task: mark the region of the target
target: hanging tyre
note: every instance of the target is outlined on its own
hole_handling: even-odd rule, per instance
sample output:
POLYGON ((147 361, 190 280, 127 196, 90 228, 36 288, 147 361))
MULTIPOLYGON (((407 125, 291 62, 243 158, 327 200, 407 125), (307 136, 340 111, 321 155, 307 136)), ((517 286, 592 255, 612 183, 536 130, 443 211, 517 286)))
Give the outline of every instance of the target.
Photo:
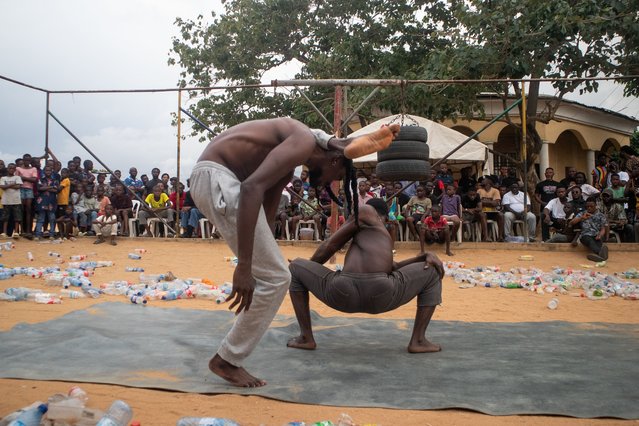
POLYGON ((378 162, 393 160, 406 159, 428 161, 429 159, 429 146, 425 143, 420 141, 398 140, 394 140, 387 149, 378 152, 377 155, 378 162))
POLYGON ((379 179, 385 181, 391 181, 410 180, 415 181, 422 180, 426 180, 430 178, 430 165, 427 161, 419 160, 404 160, 392 160, 379 162, 376 167, 376 173, 379 179))
POLYGON ((424 127, 418 126, 401 126, 400 131, 395 140, 396 141, 402 140, 407 141, 416 141, 427 142, 428 138, 427 131, 424 127))

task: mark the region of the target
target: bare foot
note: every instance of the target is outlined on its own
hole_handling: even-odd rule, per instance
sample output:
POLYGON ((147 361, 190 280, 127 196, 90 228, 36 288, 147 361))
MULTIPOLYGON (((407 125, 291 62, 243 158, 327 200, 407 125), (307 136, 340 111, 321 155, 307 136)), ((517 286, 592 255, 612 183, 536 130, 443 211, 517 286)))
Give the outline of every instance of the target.
POLYGON ((399 132, 400 128, 400 124, 391 124, 393 125, 383 127, 378 130, 371 133, 356 137, 344 148, 344 156, 349 159, 354 159, 369 154, 374 153, 387 148, 395 137, 399 132))
POLYGON ((243 368, 234 366, 223 359, 217 354, 209 361, 209 369, 215 374, 237 387, 260 387, 266 385, 266 382, 251 375, 243 368))
POLYGON ((316 342, 312 339, 308 339, 301 335, 300 336, 289 339, 287 343, 287 347, 294 348, 309 350, 313 350, 316 349, 316 342))
POLYGON ((454 256, 454 253, 450 252, 452 251, 448 251, 445 253, 449 256, 454 256))
POLYGON ((408 348, 408 353, 428 353, 437 352, 441 351, 441 346, 437 344, 432 343, 425 338, 417 342, 410 342, 408 348))

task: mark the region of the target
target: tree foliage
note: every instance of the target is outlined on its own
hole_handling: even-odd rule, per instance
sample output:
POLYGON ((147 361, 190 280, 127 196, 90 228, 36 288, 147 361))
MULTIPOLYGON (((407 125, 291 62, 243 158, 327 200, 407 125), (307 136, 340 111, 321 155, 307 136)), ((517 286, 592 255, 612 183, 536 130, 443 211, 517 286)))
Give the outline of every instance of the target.
MULTIPOLYGON (((558 0, 551 2, 532 0, 410 0, 406 2, 391 2, 384 0, 228 0, 223 15, 191 20, 176 19, 181 36, 174 38, 169 63, 181 67, 180 87, 258 84, 266 73, 293 61, 301 65, 297 78, 320 79, 482 79, 538 77, 558 77, 577 78, 638 73, 637 56, 639 29, 637 0, 558 0)), ((274 89, 252 88, 191 93, 190 111, 218 130, 246 120, 287 115, 297 118, 312 126, 323 127, 323 122, 297 91, 280 88, 274 89)), ((481 112, 476 94, 488 90, 503 94, 504 103, 511 93, 520 96, 519 85, 422 85, 384 88, 359 114, 366 121, 374 110, 416 113, 436 120, 447 117, 470 116, 481 112)), ((530 164, 535 161, 542 142, 535 129, 535 120, 550 121, 558 105, 556 101, 544 105, 543 112, 532 117, 529 130, 530 164)), ((332 121, 333 87, 300 88, 332 121)), ((595 81, 559 82, 554 83, 559 99, 571 91, 597 91, 595 81)), ((349 93, 349 104, 356 105, 370 92, 371 88, 353 88, 349 93)), ((529 111, 534 111, 539 87, 531 83, 529 111)), ((626 81, 627 93, 636 95, 639 88, 636 83, 626 81)))

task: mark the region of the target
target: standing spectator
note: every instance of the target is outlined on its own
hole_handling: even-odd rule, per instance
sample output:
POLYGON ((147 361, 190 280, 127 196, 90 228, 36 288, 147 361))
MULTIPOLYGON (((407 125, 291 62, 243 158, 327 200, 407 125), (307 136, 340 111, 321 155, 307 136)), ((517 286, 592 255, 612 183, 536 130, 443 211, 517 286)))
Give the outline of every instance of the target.
POLYGON ((628 182, 629 178, 629 174, 624 171, 620 170, 617 162, 610 161, 607 168, 608 172, 607 175, 605 188, 612 187, 612 177, 615 173, 617 175, 622 185, 624 185, 628 182))
POLYGON ((121 235, 129 235, 128 223, 131 216, 132 218, 132 202, 130 197, 124 193, 124 186, 119 183, 113 188, 113 194, 110 198, 111 204, 114 208, 114 212, 120 221, 121 225, 121 235))
POLYGON ((481 231, 481 240, 484 242, 488 241, 487 223, 486 214, 483 212, 481 199, 474 187, 470 187, 465 195, 461 197, 461 202, 463 210, 462 213, 464 222, 471 223, 479 222, 481 231))
POLYGON ((424 217, 422 226, 419 231, 420 251, 421 253, 425 253, 425 242, 430 244, 434 242, 445 243, 446 254, 449 256, 453 256, 453 254, 450 250, 450 234, 447 221, 441 214, 441 208, 438 206, 434 206, 430 209, 431 214, 424 217))
POLYGON ((607 170, 608 156, 602 153, 598 156, 596 161, 595 168, 591 171, 592 179, 592 186, 596 188, 599 192, 606 187, 607 177, 607 170))
POLYGON ((633 147, 626 145, 621 147, 619 152, 620 158, 623 163, 622 166, 622 170, 624 170, 631 174, 634 167, 639 167, 639 157, 637 157, 637 153, 633 147))
POLYGON ((39 193, 36 202, 36 210, 38 213, 36 228, 36 239, 39 239, 44 236, 42 230, 45 219, 49 225, 49 235, 53 237, 55 226, 55 214, 57 207, 58 182, 52 177, 52 167, 46 166, 44 170, 44 177, 41 178, 38 187, 39 193))
POLYGON ((566 217, 565 212, 565 207, 568 203, 566 188, 559 186, 556 191, 556 197, 549 201, 544 208, 542 215, 542 241, 545 242, 550 239, 550 228, 552 227, 556 229, 563 229, 565 224, 566 217))
POLYGON ((419 185, 415 196, 411 197, 405 207, 404 215, 410 232, 414 240, 418 240, 419 238, 418 232, 416 228, 423 219, 425 215, 429 214, 432 204, 431 200, 426 195, 424 187, 425 186, 419 185))
POLYGON ((381 198, 381 192, 383 188, 382 184, 380 183, 378 178, 376 174, 375 175, 374 173, 370 175, 370 187, 369 192, 371 192, 375 198, 381 198))
POLYGON ((134 167, 131 167, 129 171, 129 176, 124 180, 124 184, 136 195, 141 199, 144 199, 144 185, 141 179, 137 179, 138 170, 134 167))
POLYGON ((151 179, 150 179, 145 182, 144 181, 145 189, 145 196, 153 193, 153 189, 155 186, 163 181, 160 177, 160 169, 156 167, 152 169, 151 174, 151 179))
POLYGON ((536 221, 535 215, 529 211, 525 211, 525 205, 529 207, 530 205, 530 197, 525 197, 525 193, 519 190, 519 183, 513 183, 510 192, 506 193, 502 200, 502 205, 504 213, 505 224, 504 225, 506 239, 513 236, 513 229, 512 225, 514 220, 521 220, 526 222, 528 227, 528 239, 531 243, 535 241, 536 221), (526 198, 526 203, 524 206, 524 198, 526 198))
POLYGON ((434 186, 434 193, 439 199, 446 191, 447 186, 454 184, 453 176, 450 172, 446 163, 441 163, 439 167, 439 172, 435 176, 433 180, 434 186))
POLYGON ((461 197, 455 193, 455 186, 451 184, 446 187, 446 193, 442 197, 441 201, 442 217, 446 220, 453 223, 453 228, 452 235, 456 236, 461 224, 462 210, 461 201, 461 197))
MULTIPOLYGON (((540 213, 542 216, 547 203, 554 198, 555 198, 557 189, 560 184, 553 179, 554 175, 554 168, 548 167, 545 171, 545 180, 541 181, 535 186, 535 190, 534 195, 536 200, 540 205, 540 213)), ((543 221, 543 215, 540 219, 543 221)))
POLYGON ((561 185, 568 189, 575 183, 575 179, 577 171, 575 167, 569 167, 567 173, 567 174, 560 182, 561 185))
POLYGON ((113 207, 109 203, 105 208, 105 214, 98 217, 92 222, 94 231, 97 237, 93 244, 99 244, 105 242, 104 235, 110 235, 110 245, 117 245, 116 240, 118 219, 114 212, 113 207))
POLYGON ((481 200, 483 212, 485 213, 487 220, 496 220, 498 224, 498 241, 504 241, 504 216, 501 211, 501 195, 498 189, 492 186, 492 179, 485 177, 481 182, 480 187, 477 192, 481 200))
POLYGON ((24 222, 23 233, 30 238, 32 231, 33 223, 33 219, 32 215, 33 207, 34 191, 38 182, 39 174, 38 169, 32 166, 30 154, 24 154, 22 167, 16 167, 16 174, 21 177, 23 183, 20 190, 25 221, 24 222))
POLYGON ((159 183, 153 190, 153 193, 148 195, 145 200, 146 206, 144 206, 144 210, 140 210, 139 215, 140 224, 142 232, 142 236, 151 236, 147 228, 146 230, 148 218, 153 216, 161 219, 165 219, 170 227, 173 227, 173 223, 175 215, 175 211, 171 207, 171 203, 167 194, 163 193, 159 183))
POLYGON ((373 196, 373 195, 368 192, 369 185, 368 185, 367 181, 360 181, 358 184, 358 193, 359 205, 364 205, 369 200, 376 197, 373 196))
POLYGON ((69 173, 67 168, 60 169, 60 182, 57 197, 57 211, 56 216, 60 217, 65 214, 66 208, 69 204, 70 198, 71 182, 69 178, 69 173))
POLYGON ((22 206, 21 193, 22 181, 21 177, 16 174, 16 165, 10 162, 6 169, 7 175, 0 177, 0 187, 3 191, 1 201, 3 208, 2 212, 3 230, 0 237, 7 238, 8 224, 11 217, 14 219, 14 225, 12 235, 15 238, 20 235, 20 225, 22 221, 22 206))
POLYGON ((461 176, 458 182, 458 191, 459 195, 463 197, 471 188, 475 189, 477 182, 475 178, 471 175, 472 171, 472 167, 465 167, 461 169, 461 176))
POLYGON ((93 163, 91 160, 88 159, 83 162, 83 169, 79 172, 81 173, 81 177, 84 181, 85 178, 89 183, 93 185, 95 182, 95 176, 93 173, 93 163))
MULTIPOLYGON (((161 181, 163 184, 163 188, 164 192, 168 195, 170 188, 171 187, 176 186, 169 183, 171 183, 171 179, 168 173, 163 173, 161 177, 161 181)), ((176 185, 177 183, 177 178, 174 178, 175 182, 176 185)))
MULTIPOLYGON (((407 191, 404 191, 400 193, 396 197, 399 208, 399 212, 401 212, 410 199, 410 196, 405 192, 407 191)), ((403 188, 403 186, 401 182, 395 182, 393 186, 396 194, 399 191, 403 188)))
POLYGON ((605 215, 597 209, 596 198, 590 197, 586 202, 586 210, 578 214, 572 219, 570 223, 573 227, 579 223, 581 226, 580 242, 592 252, 587 255, 588 259, 595 262, 600 262, 608 259, 608 248, 605 243, 609 230, 607 220, 605 215))

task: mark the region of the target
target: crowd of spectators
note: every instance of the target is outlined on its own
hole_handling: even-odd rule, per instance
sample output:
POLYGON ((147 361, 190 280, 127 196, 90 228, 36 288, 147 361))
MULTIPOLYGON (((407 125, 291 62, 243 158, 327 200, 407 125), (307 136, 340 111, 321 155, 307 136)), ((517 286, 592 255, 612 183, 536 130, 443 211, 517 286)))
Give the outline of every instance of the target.
MULTIPOLYGON (((636 214, 639 197, 639 160, 635 151, 626 145, 613 158, 601 154, 589 176, 571 166, 559 181, 551 167, 544 170, 544 178, 524 197, 523 183, 514 167, 500 167, 497 174, 475 178, 470 167, 462 168, 457 178, 444 162, 427 180, 419 182, 381 182, 374 173, 369 175, 362 170, 357 170, 357 194, 353 196, 360 204, 374 198, 382 198, 389 203, 389 216, 386 224, 393 242, 402 237, 419 241, 422 252, 425 244, 436 242, 444 243, 450 256, 450 241, 477 228, 480 241, 540 241, 547 243, 569 242, 576 246, 579 241, 591 250, 589 257, 595 260, 607 258, 606 241, 612 236, 619 242, 639 242, 639 221, 636 214), (472 225, 459 232, 464 223, 472 225)), ((69 238, 97 235, 96 241, 114 244, 116 235, 150 236, 149 219, 157 217, 168 230, 167 235, 188 238, 198 236, 201 215, 184 185, 158 168, 152 168, 150 177, 131 166, 125 178, 118 169, 107 180, 107 172, 94 170, 93 162, 76 156, 64 165, 49 151, 41 157, 24 156, 10 163, 0 160, 0 181, 2 237, 48 238, 52 237, 69 238), (140 207, 133 230, 129 229, 129 219, 133 217, 138 203, 140 207)), ((330 194, 323 188, 311 188, 306 170, 302 171, 283 192, 275 222, 275 237, 281 239, 298 239, 298 224, 312 224, 321 240, 328 235, 330 217, 333 213, 330 194)), ((336 196, 341 205, 336 209, 338 226, 345 222, 345 193, 341 188, 336 196)))
POLYGON ((115 245, 117 235, 132 235, 151 236, 147 225, 149 218, 159 218, 162 226, 167 226, 169 236, 180 228, 183 232, 178 236, 188 238, 196 236, 199 220, 203 217, 183 185, 166 173, 162 174, 158 168, 152 168, 150 179, 145 173, 139 177, 136 167, 129 168, 128 175, 123 178, 121 171, 116 169, 107 181, 106 171, 95 170, 92 160, 82 160, 77 156, 67 162, 65 168, 50 150, 42 156, 37 158, 27 154, 9 163, 0 159, 0 219, 2 223, 1 237, 40 239, 57 237, 67 239, 79 236, 97 236, 96 243, 108 242, 115 245), (136 205, 140 205, 133 231, 129 229, 129 219, 134 217, 136 205), (178 219, 180 226, 176 229, 178 219))

